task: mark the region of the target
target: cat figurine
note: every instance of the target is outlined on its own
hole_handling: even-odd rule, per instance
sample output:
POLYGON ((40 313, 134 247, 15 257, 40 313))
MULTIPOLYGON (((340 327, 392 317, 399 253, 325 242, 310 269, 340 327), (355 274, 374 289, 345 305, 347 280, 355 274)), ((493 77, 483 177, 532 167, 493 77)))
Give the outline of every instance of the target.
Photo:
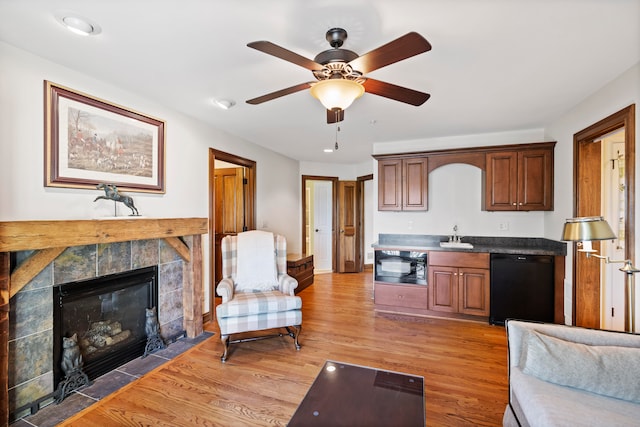
POLYGON ((83 363, 82 354, 81 354, 77 339, 77 334, 73 334, 70 338, 63 337, 63 346, 61 366, 66 376, 68 377, 70 373, 81 368, 83 363))
POLYGON ((157 310, 155 306, 151 308, 145 308, 146 321, 145 322, 145 330, 147 337, 151 337, 159 335, 159 325, 157 317, 157 310))

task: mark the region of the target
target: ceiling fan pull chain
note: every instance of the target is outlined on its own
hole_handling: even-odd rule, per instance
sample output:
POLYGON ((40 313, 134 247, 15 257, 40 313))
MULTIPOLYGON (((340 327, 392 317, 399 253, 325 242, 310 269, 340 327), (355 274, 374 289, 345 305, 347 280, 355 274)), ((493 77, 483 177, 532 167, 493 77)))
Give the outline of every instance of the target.
POLYGON ((338 140, 338 133, 340 130, 340 128, 338 124, 339 112, 341 110, 337 109, 335 111, 335 116, 336 120, 335 121, 336 125, 335 140, 335 144, 334 149, 337 150, 339 149, 338 140))

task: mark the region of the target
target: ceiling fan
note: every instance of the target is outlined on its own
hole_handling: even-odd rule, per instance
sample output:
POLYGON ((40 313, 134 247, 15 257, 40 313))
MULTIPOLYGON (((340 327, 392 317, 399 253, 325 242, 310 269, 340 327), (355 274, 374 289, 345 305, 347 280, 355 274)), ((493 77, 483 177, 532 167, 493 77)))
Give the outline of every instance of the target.
POLYGON ((364 76, 369 72, 431 50, 431 44, 417 32, 411 32, 361 56, 347 49, 340 49, 347 37, 347 32, 341 28, 332 28, 326 32, 326 38, 332 48, 320 53, 312 60, 267 41, 257 41, 246 44, 249 47, 298 65, 311 71, 316 80, 299 84, 245 101, 250 104, 255 105, 310 88, 311 94, 322 102, 327 110, 327 123, 335 123, 344 120, 344 109, 365 92, 416 106, 422 105, 430 96, 429 94, 377 80, 364 76), (345 94, 349 95, 342 99, 345 94))

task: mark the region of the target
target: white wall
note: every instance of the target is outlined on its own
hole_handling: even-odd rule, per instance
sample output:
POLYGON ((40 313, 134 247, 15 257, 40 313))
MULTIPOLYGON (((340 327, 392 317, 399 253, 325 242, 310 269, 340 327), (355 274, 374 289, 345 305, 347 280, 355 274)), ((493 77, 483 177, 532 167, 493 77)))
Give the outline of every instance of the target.
MULTIPOLYGON (((466 236, 542 237, 544 233, 544 212, 490 212, 482 210, 482 173, 480 169, 466 164, 451 164, 436 169, 428 176, 428 212, 381 212, 376 210, 373 216, 375 234, 451 234, 454 225, 458 225, 459 234, 466 236), (507 230, 501 230, 501 224, 506 226, 507 230)), ((532 129, 522 131, 456 136, 402 142, 374 144, 374 154, 382 154, 435 150, 455 148, 541 142, 545 141, 543 129, 532 129)), ((373 187, 377 189, 377 162, 373 160, 376 170, 373 187)), ((374 192, 374 206, 377 206, 377 192, 374 192)))
POLYGON ((302 161, 300 163, 300 175, 320 176, 327 177, 338 177, 339 179, 344 181, 349 180, 357 180, 356 169, 355 165, 345 164, 338 164, 314 162, 302 161))
MULTIPOLYGON (((636 116, 635 120, 636 132, 636 176, 640 170, 640 155, 638 155, 640 127, 640 63, 636 65, 593 94, 562 116, 547 126, 545 130, 545 138, 558 141, 555 152, 555 210, 545 214, 545 237, 559 239, 561 234, 565 219, 573 216, 573 135, 616 112, 632 104, 636 104, 636 116)), ((571 323, 572 296, 572 266, 573 262, 572 247, 569 245, 566 265, 565 296, 565 317, 566 323, 571 323)), ((640 215, 636 212, 635 230, 640 230, 640 215)), ((636 237, 636 256, 640 255, 640 239, 636 237)), ((640 187, 636 182, 636 189, 635 200, 639 200, 640 187)), ((637 305, 640 305, 640 292, 636 292, 637 305)))
MULTIPOLYGON (((296 161, 225 133, 159 104, 38 57, 0 42, 0 183, 0 221, 39 219, 89 219, 113 214, 111 204, 92 201, 100 193, 96 190, 46 188, 43 184, 44 97, 43 81, 48 80, 166 121, 166 195, 130 193, 142 216, 153 217, 208 217, 208 151, 209 147, 257 161, 257 188, 256 205, 258 226, 287 236, 290 251, 301 251, 300 190, 299 165, 296 161)), ((208 301, 208 266, 205 270, 205 301, 208 301)), ((209 259, 208 242, 205 235, 205 261, 209 259)))

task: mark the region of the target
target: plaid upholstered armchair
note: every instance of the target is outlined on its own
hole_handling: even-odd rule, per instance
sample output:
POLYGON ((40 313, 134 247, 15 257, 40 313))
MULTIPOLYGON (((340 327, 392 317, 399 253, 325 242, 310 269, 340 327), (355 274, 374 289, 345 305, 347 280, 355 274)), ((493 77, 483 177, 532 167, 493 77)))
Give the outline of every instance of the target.
POLYGON ((221 241, 222 265, 222 278, 217 287, 217 294, 222 297, 222 303, 216 307, 216 315, 220 330, 224 351, 221 359, 224 363, 228 357, 229 344, 283 335, 284 333, 233 340, 229 340, 232 334, 263 330, 284 328, 289 336, 293 338, 296 349, 300 349, 298 338, 302 321, 302 300, 294 292, 299 283, 286 272, 286 242, 285 237, 268 232, 254 230, 225 237, 221 241))

